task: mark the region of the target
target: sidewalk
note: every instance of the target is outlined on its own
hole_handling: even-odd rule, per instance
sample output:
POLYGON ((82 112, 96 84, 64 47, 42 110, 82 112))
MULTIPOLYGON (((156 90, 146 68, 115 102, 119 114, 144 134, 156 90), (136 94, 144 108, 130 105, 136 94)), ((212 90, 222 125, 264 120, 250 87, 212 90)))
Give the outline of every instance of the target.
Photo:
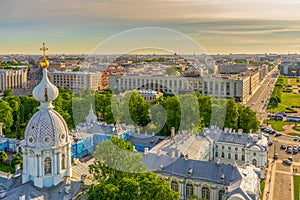
POLYGON ((263 196, 262 200, 271 200, 272 198, 274 186, 275 179, 275 175, 276 163, 273 159, 269 159, 269 165, 267 169, 267 175, 265 180, 265 184, 263 196))

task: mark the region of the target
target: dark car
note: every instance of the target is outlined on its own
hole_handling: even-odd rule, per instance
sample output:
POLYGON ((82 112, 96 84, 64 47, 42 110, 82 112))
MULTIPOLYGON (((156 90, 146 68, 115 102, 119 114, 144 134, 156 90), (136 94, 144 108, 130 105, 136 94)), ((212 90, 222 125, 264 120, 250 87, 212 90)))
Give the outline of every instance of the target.
POLYGON ((285 144, 281 144, 280 149, 286 150, 286 145, 285 144))
POLYGON ((278 132, 277 132, 275 136, 276 137, 278 137, 282 135, 282 133, 278 132))
POLYGON ((298 135, 297 137, 296 135, 293 139, 294 141, 298 141, 299 139, 298 135))
POLYGON ((293 162, 287 159, 282 161, 284 162, 283 163, 287 165, 291 165, 292 163, 293 162))
POLYGON ((287 151, 288 154, 291 154, 292 152, 292 148, 288 148, 287 151))
POLYGON ((293 158, 290 156, 288 159, 288 160, 293 161, 293 158))
POLYGON ((273 142, 274 141, 270 140, 269 139, 268 146, 272 146, 273 144, 273 142))
POLYGON ((274 156, 274 160, 277 160, 278 159, 278 155, 277 152, 274 156))
POLYGON ((297 154, 298 152, 298 148, 294 148, 293 151, 294 154, 297 154))
POLYGON ((272 129, 270 134, 275 134, 277 132, 273 130, 272 129))

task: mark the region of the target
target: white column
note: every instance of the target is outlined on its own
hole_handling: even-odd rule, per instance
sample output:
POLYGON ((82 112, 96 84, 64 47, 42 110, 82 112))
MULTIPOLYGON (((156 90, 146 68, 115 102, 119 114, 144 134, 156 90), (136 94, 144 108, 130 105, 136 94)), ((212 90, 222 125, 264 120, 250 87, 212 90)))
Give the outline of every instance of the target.
POLYGON ((52 174, 56 175, 57 173, 57 157, 55 152, 53 158, 54 158, 53 165, 54 173, 52 174))
POLYGON ((61 153, 57 153, 57 161, 58 159, 57 166, 57 173, 59 174, 61 171, 61 153))

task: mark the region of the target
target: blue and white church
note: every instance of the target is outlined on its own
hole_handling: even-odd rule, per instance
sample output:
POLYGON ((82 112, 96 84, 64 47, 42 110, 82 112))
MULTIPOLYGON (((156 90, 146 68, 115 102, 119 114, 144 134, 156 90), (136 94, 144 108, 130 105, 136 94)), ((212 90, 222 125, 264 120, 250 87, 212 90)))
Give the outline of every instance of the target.
POLYGON ((47 75, 49 63, 46 59, 45 52, 46 49, 43 45, 44 56, 40 66, 43 68, 43 77, 40 83, 33 89, 33 95, 36 100, 40 102, 39 111, 34 114, 27 126, 25 132, 25 139, 22 145, 23 161, 22 183, 32 182, 37 187, 41 188, 55 186, 61 182, 64 177, 72 177, 71 154, 71 145, 69 137, 67 124, 61 115, 53 109, 52 101, 54 101, 58 96, 59 92, 57 87, 50 82, 47 75))

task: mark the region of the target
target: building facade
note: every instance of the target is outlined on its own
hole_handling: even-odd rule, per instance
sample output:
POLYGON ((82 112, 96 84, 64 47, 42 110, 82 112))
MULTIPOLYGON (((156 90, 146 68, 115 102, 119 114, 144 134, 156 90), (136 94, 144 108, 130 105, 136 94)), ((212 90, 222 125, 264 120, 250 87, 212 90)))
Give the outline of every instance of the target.
POLYGON ((92 90, 96 91, 100 89, 101 81, 101 73, 85 72, 76 72, 58 71, 54 71, 50 73, 50 80, 58 87, 71 89, 73 91, 80 91, 78 90, 84 89, 84 90, 88 88, 92 90))
POLYGON ((16 66, 18 67, 14 67, 11 69, 1 69, 0 72, 0 91, 3 91, 7 89, 25 89, 27 86, 27 74, 28 70, 27 66, 16 66))

